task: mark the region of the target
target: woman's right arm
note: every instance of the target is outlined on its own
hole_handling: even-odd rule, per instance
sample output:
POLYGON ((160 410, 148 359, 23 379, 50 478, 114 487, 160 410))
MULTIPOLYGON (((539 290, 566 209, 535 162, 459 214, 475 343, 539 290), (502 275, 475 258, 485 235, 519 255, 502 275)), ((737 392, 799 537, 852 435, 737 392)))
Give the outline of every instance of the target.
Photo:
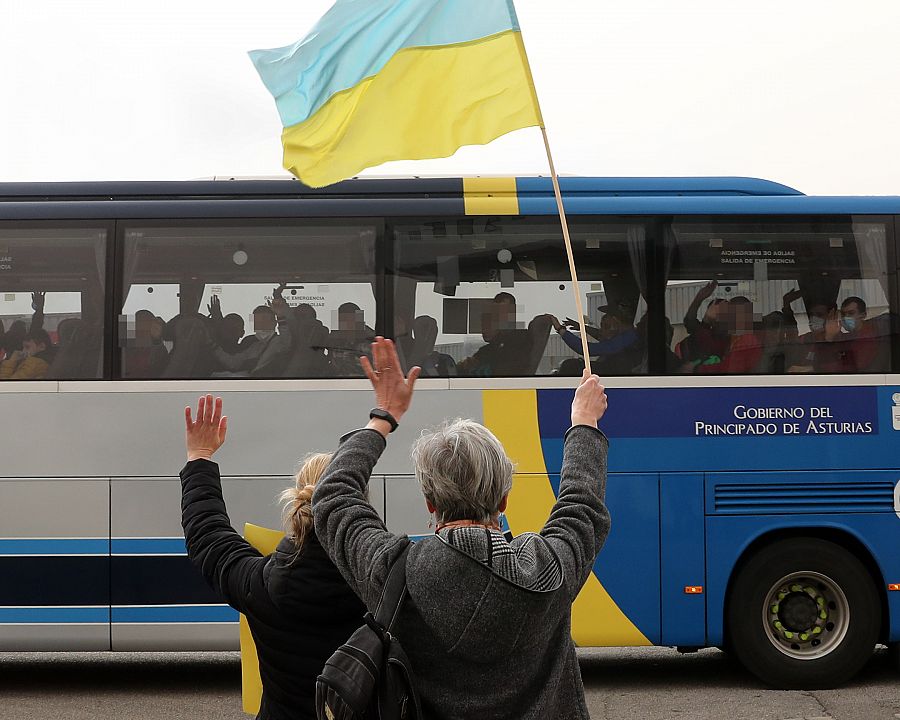
POLYGON ((189 558, 200 571, 209 585, 224 598, 229 605, 245 613, 251 580, 259 565, 265 564, 265 558, 234 530, 229 520, 222 492, 218 465, 210 459, 224 441, 228 418, 222 417, 222 402, 219 397, 214 403, 211 395, 199 400, 197 422, 192 421, 189 407, 185 411, 188 461, 180 474, 182 486, 182 524, 189 558))
MULTIPOLYGON (((386 439, 392 427, 386 420, 375 418, 365 428, 344 436, 327 469, 316 485, 312 505, 316 534, 325 551, 351 587, 369 608, 374 611, 392 563, 410 541, 407 537, 392 534, 366 498, 366 489, 375 465, 386 446, 386 439)), ((361 358, 361 364, 375 391, 377 407, 387 412, 398 422, 408 408, 420 367, 411 368, 408 378, 404 377, 397 352, 391 341, 378 336, 372 346, 374 369, 368 358, 361 358)))

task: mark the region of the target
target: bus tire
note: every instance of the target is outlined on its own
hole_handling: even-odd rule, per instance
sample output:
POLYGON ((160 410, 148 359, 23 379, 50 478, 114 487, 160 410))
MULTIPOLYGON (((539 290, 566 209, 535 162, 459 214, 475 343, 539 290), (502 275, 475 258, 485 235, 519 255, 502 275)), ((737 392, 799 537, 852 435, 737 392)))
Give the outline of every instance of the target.
POLYGON ((729 592, 725 618, 730 647, 743 665, 768 685, 782 689, 825 689, 841 685, 857 673, 873 654, 880 628, 881 608, 877 590, 867 570, 854 555, 835 543, 815 538, 797 538, 767 546, 755 553, 738 572, 729 592))

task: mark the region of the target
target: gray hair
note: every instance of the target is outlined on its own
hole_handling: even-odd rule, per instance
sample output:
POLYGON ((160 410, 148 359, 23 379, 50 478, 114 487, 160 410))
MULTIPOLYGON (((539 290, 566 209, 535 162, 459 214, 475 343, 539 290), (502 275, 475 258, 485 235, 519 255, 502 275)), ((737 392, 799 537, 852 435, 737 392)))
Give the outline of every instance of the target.
POLYGON ((459 419, 447 423, 432 431, 425 431, 413 445, 412 454, 416 474, 426 499, 435 508, 438 523, 465 519, 486 524, 498 511, 502 501, 512 488, 514 466, 499 440, 484 426, 471 420, 459 419))

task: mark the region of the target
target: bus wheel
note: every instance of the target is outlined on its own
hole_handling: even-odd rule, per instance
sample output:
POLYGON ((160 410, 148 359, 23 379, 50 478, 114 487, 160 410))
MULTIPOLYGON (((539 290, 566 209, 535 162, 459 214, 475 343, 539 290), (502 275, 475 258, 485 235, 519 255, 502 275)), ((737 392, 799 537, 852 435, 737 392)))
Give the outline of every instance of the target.
POLYGON ((858 672, 873 653, 880 627, 881 610, 878 594, 870 575, 853 554, 831 542, 810 538, 800 538, 771 545, 754 554, 739 572, 729 592, 726 616, 726 627, 731 648, 744 666, 770 686, 785 689, 814 689, 835 687, 845 682, 858 672))

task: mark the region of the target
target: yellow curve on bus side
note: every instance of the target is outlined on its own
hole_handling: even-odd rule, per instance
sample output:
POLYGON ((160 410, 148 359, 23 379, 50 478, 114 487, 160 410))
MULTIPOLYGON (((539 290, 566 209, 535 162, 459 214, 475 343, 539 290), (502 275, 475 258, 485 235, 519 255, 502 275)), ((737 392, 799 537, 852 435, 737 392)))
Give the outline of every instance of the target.
MULTIPOLYGON (((239 622, 240 632, 240 644, 242 679, 242 708, 245 713, 254 716, 259 712, 262 695, 262 686, 256 647, 245 616, 241 613, 239 622)), ((274 530, 246 523, 244 527, 244 535, 249 544, 265 556, 274 552, 284 533, 279 530, 274 530)))
MULTIPOLYGON (((556 499, 546 469, 539 433, 537 410, 537 394, 535 390, 495 390, 483 392, 483 409, 485 425, 498 437, 519 471, 515 475, 506 515, 512 533, 539 532, 548 518, 556 499)), ((574 641, 581 646, 648 646, 652 644, 618 606, 592 571, 573 605, 572 614, 572 632, 574 641)))

